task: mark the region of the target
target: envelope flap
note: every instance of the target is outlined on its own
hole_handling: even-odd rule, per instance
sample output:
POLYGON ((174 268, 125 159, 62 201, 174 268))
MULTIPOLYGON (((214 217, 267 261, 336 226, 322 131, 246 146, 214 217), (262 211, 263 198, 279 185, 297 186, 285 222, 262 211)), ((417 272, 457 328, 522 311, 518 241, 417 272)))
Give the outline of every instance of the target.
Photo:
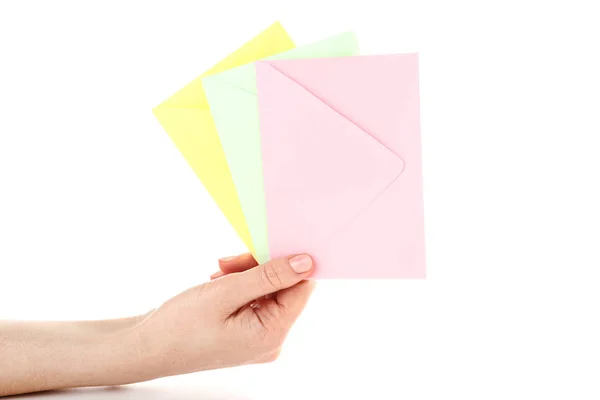
POLYGON ((256 89, 255 68, 254 63, 250 63, 213 75, 203 78, 204 85, 215 85, 219 84, 222 86, 227 85, 234 89, 242 91, 256 97, 256 89))
POLYGON ((408 169, 417 163, 406 150, 413 147, 415 138, 405 134, 407 130, 418 130, 418 119, 413 117, 419 114, 419 102, 413 100, 418 97, 418 54, 390 54, 365 56, 303 59, 297 60, 279 60, 267 61, 270 65, 303 87, 368 133, 405 161, 408 169), (410 125, 406 126, 405 121, 412 121, 410 125))
MULTIPOLYGON (((331 57, 350 56, 358 54, 359 50, 356 35, 352 32, 345 32, 304 46, 298 47, 268 57, 264 60, 312 58, 331 57)), ((204 82, 211 80, 219 80, 225 82, 246 92, 256 95, 256 77, 255 64, 251 63, 235 68, 204 78, 204 82)))
POLYGON ((272 223, 270 215, 284 215, 292 235, 278 235, 270 238, 270 247, 293 249, 302 252, 317 247, 344 227, 365 209, 398 178, 404 167, 403 161, 368 134, 303 88, 267 63, 260 62, 256 65, 263 165, 268 225, 272 223))

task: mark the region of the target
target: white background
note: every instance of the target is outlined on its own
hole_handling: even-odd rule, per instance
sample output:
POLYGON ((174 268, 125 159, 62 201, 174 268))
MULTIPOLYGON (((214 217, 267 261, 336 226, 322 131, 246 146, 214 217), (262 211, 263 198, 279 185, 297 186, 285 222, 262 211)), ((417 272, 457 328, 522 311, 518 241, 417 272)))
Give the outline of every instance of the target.
MULTIPOLYGON (((216 258, 243 251, 243 246, 150 111, 153 107, 271 23, 279 19, 299 46, 347 30, 356 30, 364 53, 420 52, 428 279, 420 282, 321 282, 308 308, 290 335, 280 360, 273 364, 175 377, 114 391, 85 391, 91 398, 254 399, 362 398, 367 399, 596 399, 600 397, 600 73, 598 16, 591 1, 415 1, 411 2, 341 1, 217 1, 177 2, 0 1, 0 318, 46 319, 109 318, 143 313, 187 287, 203 282, 216 268, 216 258)), ((78 393, 58 393, 45 398, 80 398, 78 393)))

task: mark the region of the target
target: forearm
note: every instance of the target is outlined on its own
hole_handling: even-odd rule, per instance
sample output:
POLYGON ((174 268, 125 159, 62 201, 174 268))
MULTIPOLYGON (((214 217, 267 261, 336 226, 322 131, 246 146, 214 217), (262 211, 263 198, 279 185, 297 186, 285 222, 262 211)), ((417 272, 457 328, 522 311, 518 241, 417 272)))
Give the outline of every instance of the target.
POLYGON ((58 322, 0 322, 0 396, 71 387, 97 386, 125 384, 143 380, 144 376, 140 374, 142 358, 134 327, 141 317, 104 321, 58 322))

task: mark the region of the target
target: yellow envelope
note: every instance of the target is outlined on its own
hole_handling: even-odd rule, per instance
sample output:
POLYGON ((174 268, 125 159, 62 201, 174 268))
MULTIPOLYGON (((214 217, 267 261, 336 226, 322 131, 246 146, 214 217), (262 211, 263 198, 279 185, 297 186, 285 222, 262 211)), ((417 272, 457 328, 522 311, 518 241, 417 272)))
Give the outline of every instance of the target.
POLYGON ((212 117, 202 84, 203 77, 236 67, 294 48, 294 44, 279 22, 276 22, 197 78, 154 109, 154 114, 233 227, 248 249, 254 254, 254 247, 220 141, 214 121, 212 117))

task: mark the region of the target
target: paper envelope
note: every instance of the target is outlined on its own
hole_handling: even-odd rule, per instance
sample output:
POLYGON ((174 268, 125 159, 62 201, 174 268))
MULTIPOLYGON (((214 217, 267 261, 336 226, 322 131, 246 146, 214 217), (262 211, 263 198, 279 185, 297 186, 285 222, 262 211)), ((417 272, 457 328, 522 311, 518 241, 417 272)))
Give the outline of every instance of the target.
MULTIPOLYGON (((257 260, 261 263, 268 261, 269 257, 267 238, 267 228, 263 185, 257 98, 256 97, 256 76, 255 65, 252 63, 203 78, 203 85, 222 145, 254 246, 257 260)), ((318 57, 348 56, 358 54, 358 44, 354 33, 346 32, 324 40, 271 56, 267 59, 288 59, 318 57)))
POLYGON ((415 54, 262 61, 256 64, 259 116, 269 247, 271 258, 305 252, 314 256, 316 264, 314 278, 425 278, 426 267, 423 213, 418 58, 415 54))
POLYGON ((220 62, 155 108, 153 112, 189 164, 249 250, 254 253, 254 247, 251 238, 226 161, 202 85, 202 77, 216 73, 254 61, 293 48, 294 44, 282 26, 277 21, 220 62))

